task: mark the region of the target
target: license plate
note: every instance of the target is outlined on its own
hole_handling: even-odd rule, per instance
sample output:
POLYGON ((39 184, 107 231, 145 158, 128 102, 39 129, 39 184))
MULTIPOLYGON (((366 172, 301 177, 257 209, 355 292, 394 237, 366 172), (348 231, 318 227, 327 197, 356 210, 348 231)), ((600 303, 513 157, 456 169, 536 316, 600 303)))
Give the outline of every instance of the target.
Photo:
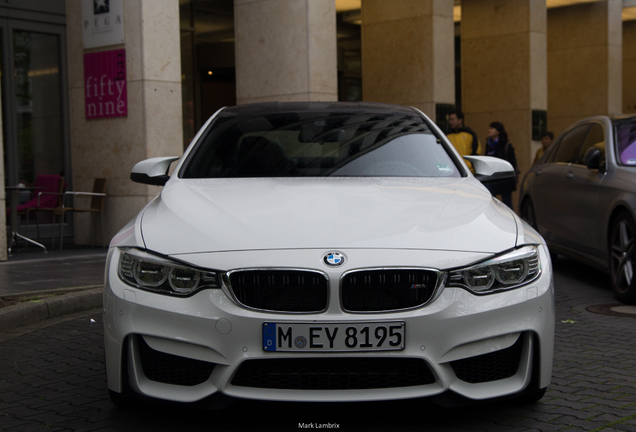
POLYGON ((359 351, 380 351, 403 350, 405 345, 405 322, 349 323, 280 323, 266 322, 262 324, 263 351, 303 351, 308 352, 325 351, 336 352, 359 351))

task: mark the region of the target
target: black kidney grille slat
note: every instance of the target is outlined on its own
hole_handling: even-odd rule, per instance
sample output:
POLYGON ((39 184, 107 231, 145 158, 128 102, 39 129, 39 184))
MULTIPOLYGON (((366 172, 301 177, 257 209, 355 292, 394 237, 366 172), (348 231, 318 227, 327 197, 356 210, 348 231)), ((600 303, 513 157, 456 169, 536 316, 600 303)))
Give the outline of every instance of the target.
POLYGON ((328 282, 326 277, 320 273, 298 270, 245 270, 231 273, 230 278, 231 289, 239 302, 246 306, 257 309, 273 311, 290 312, 319 312, 326 309, 328 296, 328 282))
POLYGON ((359 312, 385 311, 412 308, 425 304, 434 293, 437 280, 437 275, 434 271, 414 269, 382 269, 378 270, 366 270, 349 273, 344 276, 341 283, 343 308, 348 311, 359 312))

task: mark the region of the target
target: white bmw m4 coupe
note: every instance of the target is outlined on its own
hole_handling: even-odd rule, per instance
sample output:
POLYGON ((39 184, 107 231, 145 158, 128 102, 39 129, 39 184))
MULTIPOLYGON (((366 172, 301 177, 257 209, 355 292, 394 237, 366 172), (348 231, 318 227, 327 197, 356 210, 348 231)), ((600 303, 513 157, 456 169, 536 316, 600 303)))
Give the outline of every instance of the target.
POLYGON ((118 404, 154 399, 192 403, 240 398, 282 401, 368 401, 426 397, 445 405, 514 397, 537 401, 551 381, 554 335, 554 291, 550 256, 541 236, 489 193, 482 183, 508 181, 515 175, 507 161, 481 156, 467 156, 476 171, 474 175, 437 126, 417 108, 370 103, 305 102, 252 104, 221 109, 205 124, 182 157, 159 157, 137 163, 130 176, 133 181, 165 187, 111 242, 107 262, 104 300, 107 383, 112 400, 118 404), (171 176, 169 167, 179 160, 171 176))

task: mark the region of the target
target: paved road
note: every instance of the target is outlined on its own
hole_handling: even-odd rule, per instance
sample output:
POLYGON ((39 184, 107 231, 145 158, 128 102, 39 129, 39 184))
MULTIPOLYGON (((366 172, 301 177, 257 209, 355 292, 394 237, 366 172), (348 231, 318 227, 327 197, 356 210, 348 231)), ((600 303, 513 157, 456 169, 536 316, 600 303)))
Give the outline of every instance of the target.
POLYGON ((171 407, 126 411, 115 408, 110 402, 106 392, 103 361, 102 322, 99 310, 70 319, 58 319, 23 329, 21 336, 0 333, 0 430, 5 431, 177 431, 299 430, 299 423, 339 425, 339 430, 408 431, 636 431, 636 315, 615 316, 596 314, 586 310, 587 306, 615 303, 604 274, 567 260, 559 259, 556 264, 557 316, 555 363, 552 385, 540 403, 525 405, 510 403, 467 409, 442 409, 421 400, 358 404, 315 404, 240 402, 224 411, 204 412, 171 407))
POLYGON ((63 288, 98 285, 103 284, 104 276, 104 269, 107 251, 103 249, 77 248, 72 250, 58 251, 54 250, 45 255, 41 250, 15 253, 8 262, 0 262, 0 296, 36 291, 63 288))

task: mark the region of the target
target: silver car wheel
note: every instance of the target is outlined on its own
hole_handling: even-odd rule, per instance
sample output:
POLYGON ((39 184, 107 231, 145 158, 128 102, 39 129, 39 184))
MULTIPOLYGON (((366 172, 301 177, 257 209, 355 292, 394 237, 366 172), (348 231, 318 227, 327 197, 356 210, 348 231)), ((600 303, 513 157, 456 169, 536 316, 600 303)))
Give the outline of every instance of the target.
POLYGON ((619 300, 628 303, 634 302, 636 295, 636 289, 632 287, 634 279, 634 237, 636 230, 630 215, 626 213, 621 213, 611 229, 610 246, 610 266, 613 288, 615 293, 619 300))

